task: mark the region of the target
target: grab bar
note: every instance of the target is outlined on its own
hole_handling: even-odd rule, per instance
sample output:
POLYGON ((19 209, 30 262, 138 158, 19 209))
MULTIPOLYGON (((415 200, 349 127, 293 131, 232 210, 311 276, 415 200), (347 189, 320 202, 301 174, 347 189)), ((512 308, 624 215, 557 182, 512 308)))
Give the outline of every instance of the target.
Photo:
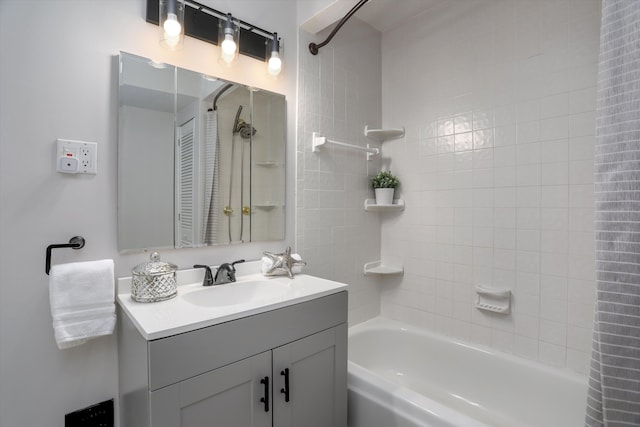
POLYGON ((367 153, 367 160, 371 160, 371 156, 376 156, 380 154, 380 149, 375 147, 371 147, 367 143, 367 147, 363 147, 355 145, 328 139, 317 132, 312 132, 312 152, 320 152, 319 147, 320 147, 328 143, 345 148, 358 151, 362 151, 367 153))

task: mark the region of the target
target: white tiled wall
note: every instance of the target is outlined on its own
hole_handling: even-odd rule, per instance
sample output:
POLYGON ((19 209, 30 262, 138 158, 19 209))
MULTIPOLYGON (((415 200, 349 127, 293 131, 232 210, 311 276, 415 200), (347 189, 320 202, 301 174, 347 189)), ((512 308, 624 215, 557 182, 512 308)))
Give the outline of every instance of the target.
POLYGON ((401 180, 401 197, 407 201, 403 215, 382 221, 382 258, 405 264, 405 276, 382 284, 382 314, 550 364, 585 372, 590 355, 592 318, 595 290, 593 216, 593 155, 600 2, 596 0, 471 0, 463 2, 447 2, 382 36, 382 72, 383 124, 391 127, 406 126, 406 138, 383 144, 383 154, 401 180), (513 290, 513 313, 506 316, 479 311, 474 307, 475 283, 513 290))
POLYGON ((300 30, 297 176, 296 199, 296 246, 308 263, 305 272, 349 284, 349 322, 356 323, 377 315, 380 307, 379 281, 375 277, 363 276, 363 264, 380 258, 380 217, 363 210, 364 200, 374 194, 369 188, 368 177, 372 168, 380 168, 380 161, 368 162, 364 153, 326 145, 318 154, 311 151, 311 132, 319 132, 329 139, 364 146, 369 142, 364 135, 364 125, 379 126, 381 115, 381 80, 380 33, 354 18, 317 56, 310 55, 307 45, 312 41, 321 42, 327 34, 313 36, 300 30))

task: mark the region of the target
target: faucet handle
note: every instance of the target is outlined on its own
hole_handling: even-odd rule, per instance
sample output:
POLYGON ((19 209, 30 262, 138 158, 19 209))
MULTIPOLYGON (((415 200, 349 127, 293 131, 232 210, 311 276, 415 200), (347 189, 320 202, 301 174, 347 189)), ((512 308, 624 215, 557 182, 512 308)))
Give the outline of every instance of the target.
POLYGON ((205 276, 203 280, 203 286, 210 286, 214 284, 214 281, 211 269, 208 265, 194 265, 193 268, 204 268, 205 270, 205 276))
POLYGON ((235 273, 236 273, 235 264, 245 262, 244 260, 238 260, 231 263, 224 263, 219 266, 213 279, 213 284, 223 284, 237 281, 236 280, 235 273))
POLYGON ((228 276, 231 281, 234 282, 236 281, 236 277, 235 276, 236 272, 235 265, 239 263, 243 263, 246 261, 243 259, 241 259, 230 263, 229 267, 228 276))

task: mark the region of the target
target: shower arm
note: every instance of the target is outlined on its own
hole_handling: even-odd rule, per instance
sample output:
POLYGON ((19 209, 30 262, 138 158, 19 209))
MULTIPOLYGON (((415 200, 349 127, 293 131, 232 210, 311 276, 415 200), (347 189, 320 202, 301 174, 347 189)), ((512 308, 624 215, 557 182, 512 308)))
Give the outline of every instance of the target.
POLYGON ((326 39, 322 42, 318 44, 314 43, 310 43, 308 47, 311 54, 316 55, 318 54, 320 48, 321 48, 328 44, 335 35, 351 16, 365 4, 369 0, 360 0, 338 23, 326 39))

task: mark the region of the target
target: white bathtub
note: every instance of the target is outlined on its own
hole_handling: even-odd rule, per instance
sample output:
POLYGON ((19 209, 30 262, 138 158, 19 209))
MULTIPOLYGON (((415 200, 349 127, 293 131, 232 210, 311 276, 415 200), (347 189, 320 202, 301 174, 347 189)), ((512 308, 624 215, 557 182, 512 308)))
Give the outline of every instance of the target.
POLYGON ((583 427, 587 388, 587 377, 555 369, 482 347, 469 345, 397 322, 383 318, 376 318, 349 329, 348 385, 349 389, 349 427, 583 427))

